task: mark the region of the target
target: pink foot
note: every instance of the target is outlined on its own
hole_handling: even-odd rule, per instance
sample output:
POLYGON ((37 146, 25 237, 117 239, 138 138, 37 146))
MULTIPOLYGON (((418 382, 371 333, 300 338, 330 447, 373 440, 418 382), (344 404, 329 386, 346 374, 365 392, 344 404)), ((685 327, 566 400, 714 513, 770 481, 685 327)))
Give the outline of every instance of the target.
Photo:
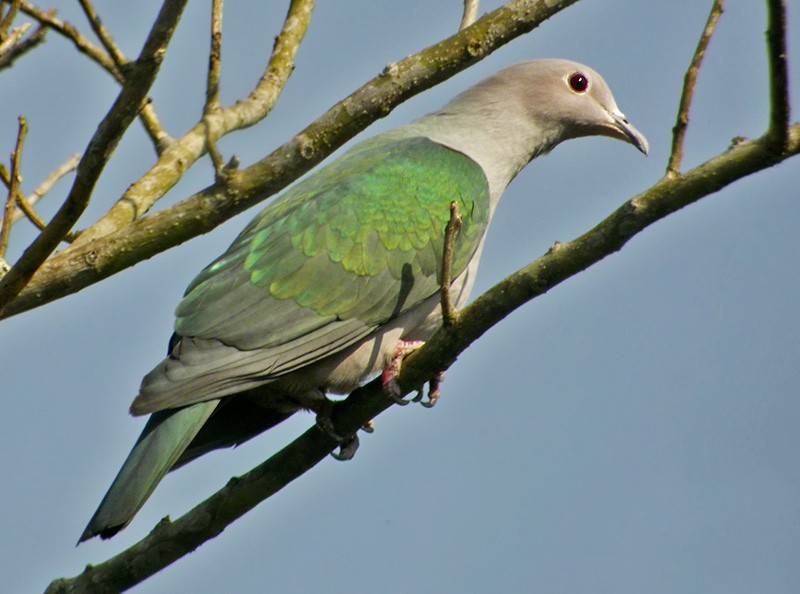
POLYGON ((396 380, 402 366, 403 358, 423 345, 424 341, 398 341, 393 357, 382 373, 382 381, 383 389, 396 404, 405 405, 411 402, 420 402, 427 407, 433 407, 440 396, 440 384, 444 377, 444 373, 440 372, 433 378, 429 382, 428 401, 422 401, 424 388, 419 389, 417 396, 410 400, 402 399, 402 391, 396 380))

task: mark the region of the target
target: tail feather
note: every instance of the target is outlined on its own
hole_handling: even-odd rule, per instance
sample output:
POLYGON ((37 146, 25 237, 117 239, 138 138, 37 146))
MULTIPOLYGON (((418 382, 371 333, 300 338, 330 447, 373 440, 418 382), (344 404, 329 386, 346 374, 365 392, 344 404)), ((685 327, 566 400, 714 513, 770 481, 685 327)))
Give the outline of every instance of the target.
POLYGON ((126 526, 141 507, 167 472, 173 467, 219 404, 219 400, 210 400, 179 409, 159 412, 152 415, 128 457, 80 538, 79 543, 98 535, 108 539, 126 526))
POLYGON ((215 449, 237 446, 283 421, 296 412, 297 408, 289 405, 276 408, 265 407, 257 403, 247 391, 239 395, 198 403, 184 408, 161 411, 151 415, 144 429, 118 474, 80 538, 79 543, 96 536, 106 539, 113 536, 128 524, 167 473, 215 449))
POLYGON ((296 412, 296 408, 276 408, 263 406, 253 399, 246 392, 240 395, 223 398, 214 412, 176 462, 172 468, 174 470, 213 450, 238 446, 259 434, 279 424, 296 412))

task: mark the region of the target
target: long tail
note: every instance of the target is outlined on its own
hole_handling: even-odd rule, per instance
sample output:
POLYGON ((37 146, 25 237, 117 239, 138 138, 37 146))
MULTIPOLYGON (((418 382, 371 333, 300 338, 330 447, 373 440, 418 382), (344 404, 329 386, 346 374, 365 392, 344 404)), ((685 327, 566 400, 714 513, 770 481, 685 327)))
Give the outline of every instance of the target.
POLYGON ((110 538, 129 523, 165 475, 175 464, 214 411, 220 401, 213 400, 178 409, 152 414, 143 431, 80 538, 79 543, 98 535, 104 538, 110 538))
POLYGON ((98 535, 102 538, 111 538, 128 524, 167 473, 215 449, 236 446, 285 420, 297 410, 293 407, 268 408, 258 404, 246 391, 240 395, 199 403, 183 408, 158 412, 152 415, 128 457, 80 538, 79 543, 98 535))

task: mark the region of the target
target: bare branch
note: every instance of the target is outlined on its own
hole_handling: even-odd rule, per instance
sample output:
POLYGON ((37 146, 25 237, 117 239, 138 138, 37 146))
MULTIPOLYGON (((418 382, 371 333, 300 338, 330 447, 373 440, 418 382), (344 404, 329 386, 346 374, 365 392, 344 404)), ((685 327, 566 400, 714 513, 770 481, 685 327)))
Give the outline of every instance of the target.
MULTIPOLYGON (((86 55, 110 74, 123 87, 126 80, 121 66, 131 64, 117 49, 114 57, 85 37, 71 24, 55 17, 54 11, 45 12, 24 0, 21 3, 21 10, 44 26, 50 28, 71 41, 78 51, 86 55)), ((147 133, 156 148, 157 153, 161 153, 172 140, 161 126, 158 118, 151 104, 148 102, 143 104, 138 114, 147 133)))
POLYGON ((81 244, 115 232, 141 217, 162 197, 171 189, 194 163, 208 151, 206 126, 214 128, 217 139, 232 131, 252 126, 263 119, 273 108, 294 68, 294 62, 297 51, 306 33, 314 6, 314 0, 292 0, 281 32, 277 37, 267 68, 254 89, 247 98, 212 116, 206 117, 184 136, 175 142, 163 153, 158 161, 145 175, 130 187, 110 210, 98 221, 83 233, 77 243, 81 244))
POLYGON ((7 34, 0 37, 0 56, 10 50, 13 45, 17 44, 31 26, 30 23, 24 23, 7 34))
POLYGON ((207 78, 206 99, 203 113, 208 151, 213 163, 217 181, 221 181, 225 170, 223 157, 218 150, 216 144, 218 133, 214 125, 218 120, 212 119, 211 116, 220 113, 219 90, 221 62, 222 26, 223 10, 223 0, 212 0, 211 37, 207 78))
POLYGON ((9 9, 0 21, 0 41, 5 40, 9 34, 10 28, 18 14, 20 6, 20 0, 11 0, 9 3, 9 9))
POLYGON ((786 10, 785 3, 781 0, 767 0, 768 21, 767 38, 770 85, 770 113, 769 136, 781 152, 786 149, 789 138, 789 123, 790 119, 789 88, 786 39, 786 10))
POLYGON ((27 38, 25 35, 31 27, 31 23, 25 23, 13 29, 11 27, 19 12, 21 5, 21 0, 11 0, 0 4, 0 12, 3 4, 9 4, 8 10, 0 19, 0 69, 6 68, 12 65, 16 59, 22 56, 44 40, 45 30, 41 25, 31 34, 27 38))
POLYGON ((451 326, 457 318, 458 313, 453 306, 451 298, 452 266, 453 262, 455 242, 461 227, 462 221, 456 200, 450 203, 450 217, 445 228, 442 262, 441 298, 442 326, 451 326))
MULTIPOLYGON (((79 162, 80 155, 74 154, 67 161, 57 168, 46 177, 34 191, 32 194, 25 199, 28 205, 32 207, 48 193, 57 182, 70 172, 75 170, 79 162)), ((16 210, 12 217, 12 225, 26 215, 20 210, 16 210)), ((23 194, 19 193, 18 196, 23 197, 23 194)))
POLYGON ((707 48, 724 8, 724 0, 714 0, 710 13, 689 67, 685 75, 683 88, 678 111, 677 121, 673 129, 673 137, 672 148, 666 172, 666 176, 673 177, 679 175, 681 163, 683 156, 683 147, 685 135, 689 120, 689 113, 699 70, 707 48))
POLYGON ((14 41, 5 49, 0 46, 0 69, 8 67, 12 65, 14 61, 44 41, 46 30, 43 26, 40 26, 32 33, 28 37, 22 38, 23 33, 29 28, 27 24, 12 31, 12 36, 5 41, 8 41, 14 37, 14 41))
POLYGON ((459 32, 474 23, 477 18, 478 9, 479 9, 480 0, 464 0, 464 8, 461 21, 459 27, 459 32))
POLYGON ((0 227, 0 258, 4 258, 7 250, 12 221, 12 216, 16 206, 16 200, 22 178, 21 171, 21 163, 22 151, 27 133, 27 121, 23 116, 19 116, 18 121, 18 134, 14 151, 11 156, 11 163, 10 180, 8 192, 8 196, 6 201, 2 223, 0 227))
POLYGON ((71 24, 55 17, 54 11, 44 11, 24 0, 20 3, 22 12, 71 41, 78 51, 86 55, 113 76, 118 82, 122 83, 123 79, 113 60, 104 50, 93 43, 83 35, 71 24))
POLYGON ((90 0, 78 0, 91 26, 93 31, 102 44, 108 54, 115 64, 117 68, 121 70, 128 62, 128 61, 117 45, 113 38, 103 24, 90 0))
POLYGON ((122 136, 138 113, 157 74, 168 44, 188 0, 166 0, 150 32, 139 57, 131 69, 125 84, 110 111, 99 125, 78 165, 76 177, 67 198, 45 229, 23 253, 20 258, 0 282, 0 312, 24 288, 34 274, 74 225, 87 206, 94 187, 102 171, 122 136))
POLYGON ((219 91, 221 60, 222 27, 223 9, 223 0, 212 0, 212 7, 211 30, 211 37, 208 72, 207 78, 206 101, 204 109, 204 114, 208 114, 218 111, 220 107, 219 98, 219 91))

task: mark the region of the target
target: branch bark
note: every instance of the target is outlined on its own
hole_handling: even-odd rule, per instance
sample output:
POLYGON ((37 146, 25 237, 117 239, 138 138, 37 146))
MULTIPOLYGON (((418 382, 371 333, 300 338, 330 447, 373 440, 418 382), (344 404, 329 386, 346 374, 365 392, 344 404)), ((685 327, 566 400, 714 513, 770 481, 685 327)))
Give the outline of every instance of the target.
MULTIPOLYGON (((82 7, 93 29, 108 51, 96 45, 78 31, 75 26, 55 17, 55 10, 46 12, 23 0, 20 7, 23 12, 40 23, 41 27, 52 29, 73 43, 77 50, 87 56, 107 72, 122 86, 126 85, 126 69, 132 64, 123 54, 101 22, 93 6, 86 0, 81 0, 82 7)), ((159 154, 172 140, 162 127, 152 104, 147 102, 141 108, 138 114, 146 132, 154 144, 159 154)))
POLYGON ((679 106, 677 120, 673 130, 673 139, 671 152, 666 172, 668 176, 679 176, 683 153, 683 147, 686 131, 689 121, 689 114, 697 78, 706 50, 720 18, 724 10, 724 0, 715 0, 713 4, 690 65, 685 75, 683 88, 679 106))
POLYGON ((208 141, 211 130, 216 140, 231 132, 252 126, 268 115, 274 107, 293 70, 295 57, 309 25, 315 2, 311 0, 292 0, 281 32, 277 38, 266 69, 250 96, 230 107, 206 114, 201 121, 179 140, 175 141, 163 153, 157 162, 143 177, 133 184, 103 217, 83 233, 76 244, 80 245, 110 234, 123 228, 140 218, 179 181, 189 168, 208 151, 208 141))
POLYGON ((770 97, 771 105, 769 129, 769 135, 779 150, 785 150, 789 141, 789 123, 790 119, 789 90, 786 37, 786 8, 784 0, 767 0, 768 25, 767 32, 767 42, 770 82, 770 97))
POLYGON ((8 190, 8 195, 0 228, 0 258, 4 258, 8 243, 19 191, 19 186, 22 177, 21 170, 21 160, 23 147, 27 133, 27 122, 25 118, 21 116, 18 119, 18 133, 14 151, 12 152, 11 163, 11 169, 8 190))
POLYGON ((156 76, 177 23, 188 0, 166 0, 161 10, 138 58, 113 106, 98 127, 77 167, 77 174, 67 198, 48 225, 26 250, 0 283, 0 313, 15 298, 74 225, 88 205, 94 186, 122 136, 138 113, 156 76))

